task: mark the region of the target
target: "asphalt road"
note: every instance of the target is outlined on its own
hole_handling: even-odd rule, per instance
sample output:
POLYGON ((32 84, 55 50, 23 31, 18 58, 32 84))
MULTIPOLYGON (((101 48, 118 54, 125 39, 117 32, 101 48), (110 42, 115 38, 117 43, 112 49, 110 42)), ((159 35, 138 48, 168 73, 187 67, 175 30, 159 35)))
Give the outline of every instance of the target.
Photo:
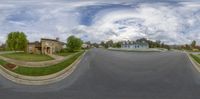
POLYGON ((0 99, 200 99, 200 73, 194 68, 192 64, 188 58, 184 53, 176 52, 125 52, 111 51, 99 49, 93 49, 88 52, 83 59, 74 72, 68 77, 60 82, 54 84, 42 86, 29 86, 19 85, 11 82, 0 76, 0 99))

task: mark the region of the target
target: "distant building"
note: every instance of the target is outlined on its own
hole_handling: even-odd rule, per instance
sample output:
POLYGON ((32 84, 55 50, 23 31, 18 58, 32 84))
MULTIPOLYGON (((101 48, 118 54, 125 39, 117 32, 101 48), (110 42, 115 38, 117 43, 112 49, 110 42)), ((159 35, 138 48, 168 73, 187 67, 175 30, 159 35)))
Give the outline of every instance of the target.
POLYGON ((66 43, 60 42, 58 38, 54 39, 52 39, 42 38, 40 42, 39 41, 33 42, 28 44, 27 51, 27 52, 31 53, 42 54, 52 54, 59 51, 64 48, 65 44, 66 43))
POLYGON ((90 48, 90 45, 85 43, 84 44, 83 43, 81 47, 84 49, 90 48))
POLYGON ((147 42, 143 41, 142 42, 136 41, 123 41, 121 44, 121 48, 135 48, 133 49, 137 48, 140 49, 149 48, 149 44, 147 42))
POLYGON ((1 46, 0 44, 0 51, 7 49, 6 48, 6 44, 2 44, 1 46))

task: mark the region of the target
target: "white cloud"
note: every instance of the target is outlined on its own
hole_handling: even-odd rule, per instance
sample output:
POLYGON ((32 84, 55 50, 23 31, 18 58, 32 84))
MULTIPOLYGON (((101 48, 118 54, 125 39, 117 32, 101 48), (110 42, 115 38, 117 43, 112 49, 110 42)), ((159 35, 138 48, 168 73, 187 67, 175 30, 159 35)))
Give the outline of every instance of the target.
MULTIPOLYGON (((60 0, 59 1, 55 0, 48 1, 44 0, 40 0, 30 1, 23 0, 21 1, 0 1, 0 32, 1 36, 0 41, 4 42, 8 33, 12 31, 24 31, 28 35, 28 39, 31 41, 39 40, 42 37, 54 38, 59 37, 64 42, 69 35, 75 35, 80 37, 84 39, 85 41, 90 40, 96 42, 103 40, 107 40, 112 39, 118 41, 127 39, 134 40, 138 38, 145 37, 154 40, 161 40, 167 43, 171 44, 178 43, 190 43, 192 39, 194 39, 200 42, 200 29, 198 28, 200 25, 200 3, 196 2, 180 2, 175 4, 167 3, 142 3, 132 4, 132 0, 122 1, 114 1, 105 2, 108 0, 95 0, 97 1, 89 0, 83 1, 78 0, 74 2, 75 1, 68 1, 68 2, 60 0), (101 10, 92 17, 92 24, 88 26, 86 25, 80 24, 81 16, 83 12, 79 12, 80 10, 92 5, 98 7, 102 7, 102 5, 108 5, 111 4, 115 4, 127 6, 128 7, 110 7, 106 9, 101 10), (22 14, 24 20, 14 19, 20 17, 16 13, 22 14)), ((135 0, 136 3, 140 0, 135 0)), ((87 10, 93 10, 92 8, 87 10)))
POLYGON ((199 36, 200 29, 198 28, 200 25, 200 17, 199 19, 200 13, 200 8, 198 7, 196 3, 195 6, 192 6, 192 9, 187 7, 191 7, 193 3, 189 2, 188 5, 184 3, 184 4, 177 6, 175 6, 163 3, 153 4, 140 4, 137 8, 115 9, 117 8, 111 9, 107 9, 102 11, 97 14, 96 15, 93 21, 93 24, 85 29, 81 30, 89 34, 93 34, 94 33, 96 35, 89 35, 95 38, 95 36, 101 37, 100 38, 95 40, 107 40, 111 39, 116 40, 123 40, 125 39, 134 40, 138 38, 145 37, 155 40, 161 40, 169 44, 178 44, 189 43, 192 41, 190 40, 195 40, 200 41, 200 34, 199 36), (121 20, 122 22, 120 23, 116 23, 116 22, 121 20))
MULTIPOLYGON (((30 2, 23 2, 23 4, 22 4, 18 2, 6 2, 7 5, 2 6, 3 4, 0 5, 0 13, 1 14, 0 19, 0 33, 5 35, 12 31, 24 31, 27 35, 29 40, 32 41, 38 40, 41 37, 49 37, 53 38, 58 37, 62 38, 63 41, 64 39, 63 35, 59 35, 61 34, 65 32, 65 33, 79 24, 79 16, 75 10, 74 6, 81 6, 82 3, 78 4, 71 4, 73 3, 67 4, 63 4, 62 2, 55 4, 52 2, 48 2, 50 3, 46 4, 45 1, 43 5, 42 1, 40 5, 30 4, 30 2), (26 18, 30 18, 32 17, 36 19, 36 20, 31 21, 30 19, 26 19, 26 18), (5 7, 6 8, 2 9, 1 8, 5 7), (22 16, 23 18, 19 20, 22 16), (8 18, 11 17, 10 19, 8 18)), ((0 41, 3 42, 6 40, 3 37, 0 41)))

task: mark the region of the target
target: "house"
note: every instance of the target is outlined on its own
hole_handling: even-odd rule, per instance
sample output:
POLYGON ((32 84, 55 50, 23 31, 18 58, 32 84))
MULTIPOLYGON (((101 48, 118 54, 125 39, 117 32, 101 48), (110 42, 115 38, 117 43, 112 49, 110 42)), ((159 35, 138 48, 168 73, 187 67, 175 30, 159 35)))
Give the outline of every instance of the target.
POLYGON ((59 38, 53 39, 42 38, 40 42, 38 41, 29 43, 27 47, 27 51, 28 53, 43 54, 52 54, 59 51, 64 48, 65 44, 65 43, 59 41, 59 38))
POLYGON ((147 42, 143 41, 123 41, 121 44, 121 48, 129 48, 136 49, 134 48, 141 49, 149 48, 149 44, 147 42))

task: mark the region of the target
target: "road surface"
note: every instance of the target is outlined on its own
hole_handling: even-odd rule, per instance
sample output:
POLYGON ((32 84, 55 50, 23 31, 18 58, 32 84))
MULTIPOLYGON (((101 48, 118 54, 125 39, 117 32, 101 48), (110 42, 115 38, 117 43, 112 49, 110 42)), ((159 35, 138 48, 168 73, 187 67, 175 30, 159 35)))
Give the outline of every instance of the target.
POLYGON ((192 64, 188 58, 184 53, 176 52, 125 52, 111 51, 100 49, 92 49, 87 53, 74 72, 70 76, 63 80, 57 83, 49 85, 41 86, 29 86, 19 85, 11 82, 0 76, 0 99, 200 99, 200 73, 194 68, 192 64))

